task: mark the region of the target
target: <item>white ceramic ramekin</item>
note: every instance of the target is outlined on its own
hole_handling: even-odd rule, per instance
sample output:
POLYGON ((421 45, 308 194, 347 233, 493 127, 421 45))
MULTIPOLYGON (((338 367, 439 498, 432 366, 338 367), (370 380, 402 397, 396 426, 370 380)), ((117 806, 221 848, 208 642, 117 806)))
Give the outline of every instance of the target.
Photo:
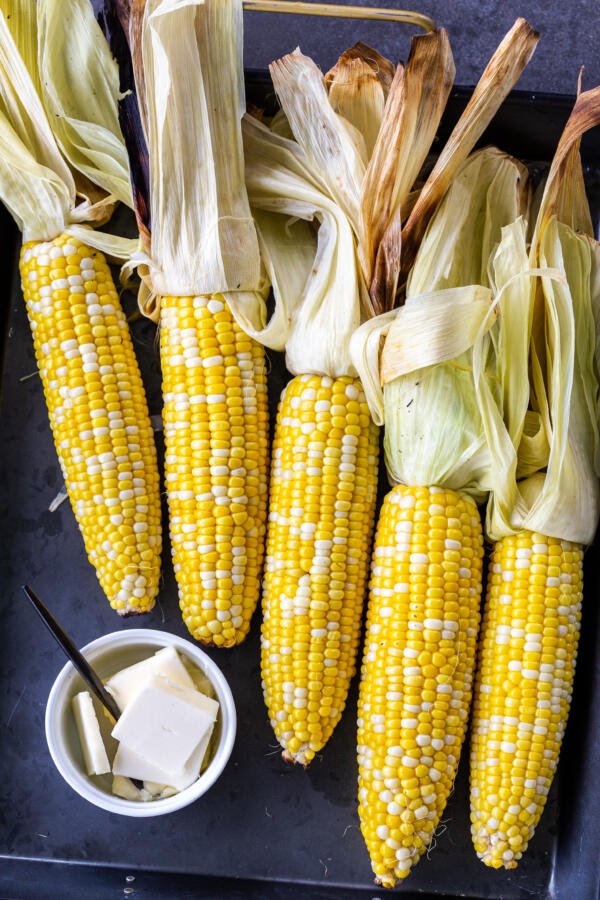
POLYGON ((220 708, 217 722, 218 742, 211 761, 197 781, 184 790, 170 797, 147 802, 122 799, 96 784, 85 772, 71 705, 74 694, 87 688, 71 663, 67 663, 60 672, 51 690, 46 707, 45 726, 47 742, 53 761, 66 782, 82 797, 104 810, 132 817, 148 817, 161 815, 176 811, 190 804, 206 793, 222 772, 231 754, 236 732, 236 713, 231 690, 221 671, 208 655, 189 641, 169 633, 156 630, 133 629, 111 633, 95 640, 82 648, 82 652, 102 678, 112 674, 119 668, 143 658, 145 649, 148 657, 163 647, 171 646, 202 670, 213 685, 220 708))

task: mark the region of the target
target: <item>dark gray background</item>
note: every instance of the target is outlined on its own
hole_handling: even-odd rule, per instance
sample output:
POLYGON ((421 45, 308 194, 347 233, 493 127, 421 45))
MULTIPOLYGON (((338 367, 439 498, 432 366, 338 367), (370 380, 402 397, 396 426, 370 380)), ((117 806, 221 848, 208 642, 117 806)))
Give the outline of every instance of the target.
MULTIPOLYGON (((499 42, 518 16, 524 16, 542 35, 534 56, 517 86, 526 90, 575 94, 579 67, 585 65, 584 87, 590 88, 600 84, 600 0, 547 0, 453 0, 353 0, 337 0, 340 4, 414 9, 430 16, 449 33, 456 65, 456 85, 473 85, 499 42)), ((407 59, 410 35, 419 32, 413 26, 386 23, 250 12, 245 13, 245 64, 247 68, 264 68, 273 60, 298 46, 324 69, 329 68, 342 50, 361 38, 393 60, 407 59)))

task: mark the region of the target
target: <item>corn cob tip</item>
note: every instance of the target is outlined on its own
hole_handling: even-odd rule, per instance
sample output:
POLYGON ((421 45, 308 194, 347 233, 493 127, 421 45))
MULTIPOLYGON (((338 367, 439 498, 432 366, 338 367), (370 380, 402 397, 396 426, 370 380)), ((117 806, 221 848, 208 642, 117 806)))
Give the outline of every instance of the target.
MULTIPOLYGON (((117 610, 119 616, 124 619, 136 617, 146 615, 153 610, 149 607, 145 609, 128 608, 117 610)), ((153 604, 153 600, 149 598, 149 604, 153 604)))
POLYGON ((282 759, 287 763, 302 765, 305 769, 314 757, 314 752, 308 748, 302 748, 294 753, 292 753, 287 749, 282 750, 282 759))
POLYGON ((514 854, 509 845, 505 840, 497 841, 498 835, 490 835, 484 826, 477 827, 479 828, 472 827, 471 831, 473 843, 478 857, 484 865, 496 869, 502 868, 509 869, 513 869, 518 866, 518 862, 522 853, 514 854))

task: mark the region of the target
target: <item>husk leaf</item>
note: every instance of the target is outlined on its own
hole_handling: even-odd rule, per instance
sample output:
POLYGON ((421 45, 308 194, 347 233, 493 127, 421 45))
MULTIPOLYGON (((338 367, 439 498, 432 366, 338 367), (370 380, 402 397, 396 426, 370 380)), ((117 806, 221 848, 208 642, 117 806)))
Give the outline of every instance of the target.
POLYGON ((594 538, 600 507, 598 472, 600 438, 598 426, 599 391, 595 324, 598 313, 597 244, 590 235, 591 223, 578 151, 582 133, 600 121, 600 88, 580 95, 561 138, 542 197, 529 256, 529 271, 539 273, 530 305, 532 310, 531 337, 526 348, 515 342, 494 348, 496 372, 500 371, 504 394, 510 393, 509 374, 513 384, 529 364, 531 392, 530 407, 519 443, 512 427, 517 404, 522 412, 522 399, 513 405, 512 417, 500 403, 488 434, 493 472, 498 472, 499 448, 511 445, 518 462, 494 488, 487 508, 486 529, 493 540, 524 528, 586 545, 594 538), (540 472, 518 480, 533 469, 532 446, 546 437, 546 460, 540 472))
POLYGON ((246 116, 243 123, 247 186, 252 208, 270 213, 270 218, 264 219, 257 214, 261 237, 266 249, 265 263, 270 271, 275 297, 275 312, 264 332, 253 329, 249 333, 268 346, 278 349, 285 344, 287 369, 294 374, 317 373, 334 377, 355 373, 349 354, 350 337, 361 321, 361 282, 354 235, 346 216, 314 174, 312 165, 301 147, 295 142, 275 134, 256 120, 246 116), (282 232, 290 231, 301 240, 297 243, 282 232), (269 332, 273 319, 279 323, 277 332, 269 332), (318 233, 305 224, 318 223, 318 233), (304 224, 298 233, 296 219, 304 224))
POLYGON ((0 12, 0 197, 10 211, 23 234, 24 240, 49 240, 61 233, 75 205, 75 185, 70 172, 60 154, 50 128, 38 94, 9 30, 4 16, 0 12))
POLYGON ((117 114, 119 91, 118 70, 94 16, 90 0, 38 0, 39 64, 44 104, 57 142, 72 167, 115 198, 132 207, 128 162, 117 114))
MULTIPOLYGON (((548 461, 545 475, 531 483, 519 482, 519 491, 525 503, 502 509, 496 495, 489 511, 487 528, 491 538, 523 528, 585 544, 592 542, 597 525, 600 497, 596 465, 598 454, 598 384, 594 371, 594 324, 590 291, 590 242, 553 217, 545 225, 536 250, 540 265, 557 269, 565 274, 566 281, 542 277, 543 304, 541 311, 545 319, 545 386, 550 420, 548 461)), ((541 391, 538 382, 537 397, 541 391)))
POLYGON ((393 307, 400 273, 401 226, 404 216, 403 206, 430 150, 454 80, 455 69, 447 33, 442 29, 413 38, 408 62, 405 70, 398 68, 388 97, 383 120, 364 182, 361 207, 362 225, 361 258, 374 310, 378 312, 393 307))
POLYGON ((149 0, 145 10, 142 39, 148 121, 147 130, 150 169, 151 253, 148 262, 153 289, 157 294, 181 296, 239 291, 258 291, 262 284, 258 241, 246 194, 240 122, 245 105, 242 59, 242 0, 184 0, 149 0))
MULTIPOLYGON (((426 233, 407 286, 407 305, 396 313, 397 322, 390 327, 381 356, 385 359, 390 341, 389 365, 392 369, 407 372, 383 385, 386 464, 391 481, 417 485, 440 485, 467 492, 480 501, 486 494, 489 456, 476 395, 470 345, 495 322, 488 268, 490 254, 500 240, 502 227, 515 220, 522 211, 526 195, 523 184, 527 172, 511 158, 492 148, 475 153, 463 166, 431 222, 426 233), (431 314, 411 318, 422 300, 431 314), (402 322, 407 321, 412 326, 404 332, 402 322), (450 327, 454 316, 455 328, 450 327)), ((358 347, 353 342, 354 358, 358 347)))
POLYGON ((371 157, 382 122, 387 94, 385 84, 391 84, 394 70, 393 64, 365 44, 358 43, 341 55, 335 65, 323 78, 333 110, 350 122, 364 137, 367 160, 371 157))
POLYGON ((362 41, 359 41, 342 53, 337 62, 324 76, 324 83, 329 92, 333 82, 339 77, 340 68, 344 67, 347 62, 357 59, 367 63, 377 76, 384 93, 384 99, 387 99, 395 73, 396 67, 393 63, 373 48, 362 41))
POLYGON ((402 271, 406 273, 412 264, 429 221, 460 167, 508 94, 519 78, 535 49, 539 36, 524 19, 519 18, 501 42, 485 69, 465 109, 442 151, 421 192, 420 196, 402 230, 402 271))
POLYGON ((36 0, 0 0, 0 11, 4 16, 20 56, 38 93, 41 98, 41 87, 38 66, 38 38, 36 0))
POLYGON ((361 188, 365 172, 366 151, 363 138, 358 130, 334 111, 330 103, 324 86, 322 73, 312 60, 297 50, 270 64, 270 70, 276 93, 289 122, 295 139, 304 152, 311 170, 316 173, 326 186, 331 196, 344 212, 356 234, 359 234, 359 217, 361 188))

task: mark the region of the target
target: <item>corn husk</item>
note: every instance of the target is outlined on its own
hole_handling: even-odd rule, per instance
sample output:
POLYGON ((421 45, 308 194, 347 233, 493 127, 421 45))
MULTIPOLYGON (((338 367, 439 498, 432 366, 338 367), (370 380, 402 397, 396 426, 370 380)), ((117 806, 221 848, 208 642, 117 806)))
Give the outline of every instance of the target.
POLYGON ((385 457, 390 481, 417 485, 440 485, 464 491, 480 501, 486 494, 490 459, 478 405, 473 374, 472 346, 494 323, 492 286, 488 274, 489 259, 501 237, 502 228, 516 219, 527 206, 526 171, 519 163, 492 147, 472 155, 464 164, 429 225, 408 282, 406 304, 393 314, 379 317, 386 339, 382 350, 376 345, 382 341, 377 332, 377 319, 363 326, 352 341, 352 356, 363 381, 373 416, 385 422, 385 457), (385 381, 382 392, 379 378, 385 381))
POLYGON ((150 178, 151 253, 146 261, 153 290, 158 295, 188 296, 233 291, 256 292, 255 303, 263 303, 259 245, 246 194, 240 121, 245 107, 242 56, 242 0, 212 0, 177 3, 172 0, 148 0, 141 29, 150 178))
POLYGON ((266 328, 259 330, 246 321, 249 334, 273 349, 286 349, 286 366, 292 374, 316 373, 334 377, 355 373, 349 355, 349 338, 361 321, 362 282, 356 252, 355 235, 343 211, 329 194, 323 182, 314 177, 312 166, 302 148, 295 142, 275 134, 251 117, 246 117, 243 124, 247 187, 263 245, 263 257, 274 289, 275 311, 266 328), (318 223, 318 232, 306 223, 318 223))
POLYGON ((526 299, 531 319, 526 342, 513 340, 477 348, 483 361, 478 379, 494 482, 486 519, 487 534, 493 541, 524 528, 586 545, 593 540, 600 510, 598 479, 599 448, 598 409, 599 390, 595 327, 598 317, 599 287, 597 277, 598 245, 594 242, 579 153, 580 134, 600 121, 600 88, 580 95, 560 141, 543 194, 528 258, 529 271, 538 273, 526 299), (533 440, 525 427, 521 438, 518 425, 526 413, 535 423, 529 430, 545 436, 546 446, 538 458, 539 472, 531 474, 536 461, 533 440), (529 407, 515 389, 527 370, 531 373, 529 407), (489 388, 490 383, 500 384, 500 392, 489 388))
POLYGON ((408 219, 402 227, 402 271, 407 273, 414 259, 430 218, 447 190, 456 173, 483 133, 504 100, 519 78, 535 49, 539 36, 524 19, 519 18, 501 42, 485 69, 465 109, 437 160, 408 219))
POLYGON ((295 139, 305 154, 309 170, 321 180, 324 188, 344 212, 355 233, 359 234, 359 217, 361 190, 366 164, 366 150, 363 136, 352 124, 337 114, 331 106, 324 86, 322 73, 312 60, 297 50, 272 63, 270 69, 274 87, 295 139))
POLYGON ((386 101, 393 78, 395 69, 392 63, 368 45, 359 42, 340 56, 336 64, 325 75, 324 82, 332 109, 353 125, 361 134, 364 140, 367 162, 371 157, 382 123, 386 101))
POLYGON ((407 68, 398 67, 390 91, 381 128, 378 135, 363 187, 361 208, 362 222, 361 258, 374 310, 380 312, 394 305, 400 269, 401 241, 401 224, 406 214, 406 201, 429 152, 440 122, 454 78, 455 70, 447 33, 442 29, 413 38, 407 68))
POLYGON ((119 76, 117 66, 112 57, 96 20, 89 0, 38 0, 39 64, 43 100, 53 132, 62 152, 73 168, 116 199, 132 207, 128 160, 118 121, 119 76))
MULTIPOLYGON (((86 199, 78 204, 75 180, 58 147, 34 82, 12 36, 12 27, 19 33, 18 7, 10 29, 4 16, 0 11, 0 198, 9 210, 23 234, 24 241, 51 240, 62 233, 72 233, 92 246, 117 259, 128 258, 134 246, 133 242, 92 230, 83 223, 102 224, 112 212, 113 201, 104 197, 95 204, 86 199)), ((35 62, 30 58, 29 66, 35 62)))
POLYGON ((37 9, 35 0, 0 0, 0 11, 4 16, 9 27, 18 52, 40 97, 41 97, 41 88, 38 65, 38 44, 37 9))

